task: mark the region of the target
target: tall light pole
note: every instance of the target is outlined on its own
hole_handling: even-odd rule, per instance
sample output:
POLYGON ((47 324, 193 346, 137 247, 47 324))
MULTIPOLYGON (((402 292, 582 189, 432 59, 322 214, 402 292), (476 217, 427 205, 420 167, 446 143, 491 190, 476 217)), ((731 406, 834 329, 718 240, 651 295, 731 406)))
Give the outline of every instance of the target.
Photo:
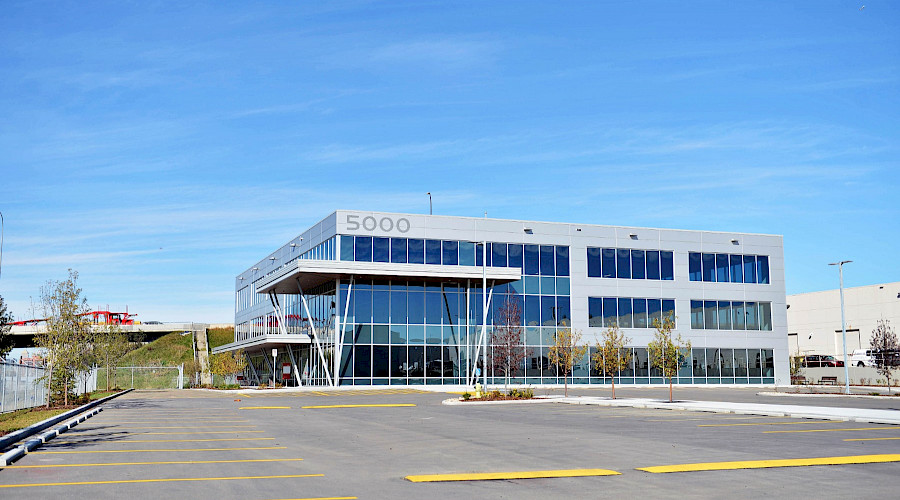
POLYGON ((2 212, 0 212, 0 276, 2 276, 2 253, 4 224, 2 212))
POLYGON ((482 245, 483 251, 482 269, 483 279, 482 297, 483 313, 482 331, 483 341, 483 364, 482 362, 483 387, 486 392, 487 386, 487 350, 488 344, 486 330, 487 314, 488 316, 487 305, 487 290, 486 269, 487 265, 486 261, 487 257, 487 241, 485 240, 482 245))
POLYGON ((833 266, 835 265, 839 267, 840 287, 841 320, 842 326, 843 350, 845 378, 845 393, 850 395, 849 376, 849 359, 847 355, 847 345, 845 319, 843 284, 843 274, 842 269, 844 264, 853 262, 850 259, 838 262, 828 264, 833 266))
POLYGON ((430 192, 425 193, 429 196, 429 215, 433 215, 432 195, 432 193, 430 192))

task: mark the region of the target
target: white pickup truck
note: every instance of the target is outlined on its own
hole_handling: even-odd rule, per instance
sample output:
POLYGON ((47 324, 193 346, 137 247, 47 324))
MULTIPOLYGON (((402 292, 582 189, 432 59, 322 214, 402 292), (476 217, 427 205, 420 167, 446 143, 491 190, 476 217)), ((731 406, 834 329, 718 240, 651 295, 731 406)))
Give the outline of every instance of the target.
POLYGON ((853 352, 849 358, 850 363, 848 364, 851 366, 863 367, 864 366, 876 366, 874 354, 874 351, 870 349, 858 349, 853 351, 853 352))

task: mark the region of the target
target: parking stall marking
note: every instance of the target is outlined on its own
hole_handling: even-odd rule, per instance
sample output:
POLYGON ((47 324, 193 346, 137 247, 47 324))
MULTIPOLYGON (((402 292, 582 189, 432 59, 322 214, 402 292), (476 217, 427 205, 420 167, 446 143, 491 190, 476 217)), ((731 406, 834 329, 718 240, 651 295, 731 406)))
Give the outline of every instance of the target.
POLYGON ((344 408, 378 407, 415 407, 417 404, 407 403, 399 403, 397 404, 350 404, 330 405, 326 405, 304 406, 300 409, 321 409, 344 408))
POLYGON ((518 479, 551 478, 597 476, 607 476, 620 475, 620 472, 604 469, 567 469, 563 470, 544 470, 501 472, 475 473, 431 474, 406 476, 405 479, 411 482, 438 482, 461 481, 503 480, 518 479))
POLYGON ((184 452, 207 451, 227 451, 250 450, 266 450, 285 449, 288 447, 282 446, 275 446, 273 447, 242 447, 220 448, 205 448, 183 449, 149 449, 127 450, 76 450, 54 451, 34 451, 28 454, 76 454, 99 453, 138 453, 147 452, 151 453, 158 452, 184 452))
POLYGON ((745 426, 779 425, 803 425, 816 424, 839 423, 844 423, 844 421, 790 421, 786 422, 765 422, 743 423, 715 424, 698 424, 697 427, 722 427, 745 426))
POLYGON ((227 425, 201 426, 197 426, 157 426, 135 427, 129 427, 125 426, 123 427, 115 426, 116 428, 121 429, 184 429, 207 428, 254 428, 258 426, 254 425, 227 425))
POLYGON ((900 462, 900 454, 882 454, 878 455, 866 455, 792 459, 782 459, 739 461, 717 462, 682 464, 637 468, 637 470, 654 473, 690 472, 747 469, 788 467, 805 466, 862 464, 875 463, 900 462))
POLYGON ((763 431, 763 433, 800 433, 823 432, 850 432, 859 431, 882 430, 900 430, 900 427, 896 426, 891 426, 887 427, 873 427, 851 428, 823 429, 814 429, 792 430, 763 431))
MULTIPOLYGON (((209 442, 232 441, 249 441, 272 440, 276 438, 270 437, 253 437, 249 438, 223 438, 201 439, 149 439, 145 440, 135 439, 107 440, 103 441, 103 444, 136 443, 152 443, 175 442, 209 442)), ((91 440, 70 440, 66 441, 54 441, 50 444, 88 444, 92 442, 91 440)))
POLYGON ((99 463, 77 464, 49 464, 27 465, 11 465, 4 467, 12 469, 16 468, 23 469, 53 468, 88 467, 119 466, 152 465, 176 465, 213 464, 236 463, 263 462, 279 462, 302 461, 302 458, 275 458, 271 459, 252 459, 230 460, 181 461, 163 461, 129 462, 99 463))
POLYGON ((248 480, 259 479, 309 478, 310 477, 323 477, 325 474, 298 474, 296 475, 245 476, 229 477, 176 478, 133 479, 125 480, 91 481, 71 482, 47 483, 18 484, 0 485, 0 488, 17 488, 32 487, 65 486, 90 485, 141 483, 176 482, 205 481, 248 480))

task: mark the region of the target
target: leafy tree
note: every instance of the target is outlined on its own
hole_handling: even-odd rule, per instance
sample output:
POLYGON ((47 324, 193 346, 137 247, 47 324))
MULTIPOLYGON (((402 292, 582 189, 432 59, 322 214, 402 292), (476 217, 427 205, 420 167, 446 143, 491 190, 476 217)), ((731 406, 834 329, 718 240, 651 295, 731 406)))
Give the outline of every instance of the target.
POLYGON ((632 355, 631 351, 624 347, 633 340, 626 337, 616 325, 612 325, 605 330, 602 334, 601 339, 596 345, 596 352, 593 357, 594 366, 606 376, 607 374, 611 377, 612 383, 612 398, 615 399, 615 378, 617 373, 627 368, 630 363, 632 355))
POLYGON ((654 340, 648 343, 648 350, 651 366, 659 368, 665 378, 669 379, 669 402, 673 401, 672 393, 673 377, 677 375, 678 370, 687 353, 690 353, 691 345, 689 341, 684 341, 680 335, 674 335, 675 322, 674 316, 670 314, 660 320, 654 320, 653 325, 656 330, 654 334, 654 340))
POLYGON ((521 318, 521 308, 518 301, 511 298, 505 301, 495 316, 495 324, 491 334, 491 363, 495 372, 501 372, 505 378, 506 385, 508 385, 510 376, 521 364, 528 354, 523 344, 522 339, 523 330, 521 318))
POLYGON ((14 346, 14 341, 13 336, 9 333, 10 329, 10 324, 13 321, 12 314, 7 311, 7 307, 3 298, 0 295, 0 360, 4 359, 7 354, 11 351, 14 346))
POLYGON ((875 352, 875 362, 878 373, 886 378, 889 394, 891 385, 890 381, 895 362, 896 362, 897 351, 900 346, 896 335, 893 329, 890 325, 890 321, 882 319, 878 321, 876 326, 873 330, 870 342, 870 346, 875 352))
POLYGON ((549 360, 561 370, 564 378, 565 394, 567 397, 567 386, 568 378, 574 366, 578 360, 585 356, 588 349, 588 345, 581 345, 581 333, 568 327, 557 330, 554 343, 549 350, 549 360))
POLYGON ((110 390, 110 373, 111 369, 114 371, 121 357, 125 355, 131 348, 127 333, 122 331, 118 324, 108 323, 105 327, 97 332, 94 336, 93 348, 97 361, 105 367, 106 373, 106 391, 110 390))
POLYGON ((210 371, 215 374, 225 377, 243 372, 247 365, 243 350, 238 348, 238 350, 220 353, 212 355, 210 361, 210 371))
POLYGON ((87 301, 82 295, 82 291, 77 285, 78 272, 69 269, 69 278, 64 281, 50 281, 41 291, 41 305, 44 315, 47 319, 44 328, 35 338, 37 345, 45 349, 49 363, 50 390, 48 396, 48 406, 52 399, 62 399, 63 405, 68 405, 73 383, 77 374, 90 368, 92 357, 91 343, 92 335, 90 321, 85 314, 89 311, 87 301))

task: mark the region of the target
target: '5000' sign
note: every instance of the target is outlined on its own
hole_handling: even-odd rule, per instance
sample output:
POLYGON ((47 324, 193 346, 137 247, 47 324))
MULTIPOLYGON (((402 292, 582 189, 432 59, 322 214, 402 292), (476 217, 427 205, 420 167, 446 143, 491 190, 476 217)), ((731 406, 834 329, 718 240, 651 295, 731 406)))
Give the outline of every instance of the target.
POLYGON ((351 231, 359 230, 361 228, 367 231, 373 231, 377 229, 386 232, 396 230, 401 233, 407 233, 410 229, 411 225, 409 220, 405 218, 394 219, 389 217, 381 217, 377 218, 373 216, 369 216, 361 217, 360 215, 348 214, 346 217, 347 229, 351 231))

